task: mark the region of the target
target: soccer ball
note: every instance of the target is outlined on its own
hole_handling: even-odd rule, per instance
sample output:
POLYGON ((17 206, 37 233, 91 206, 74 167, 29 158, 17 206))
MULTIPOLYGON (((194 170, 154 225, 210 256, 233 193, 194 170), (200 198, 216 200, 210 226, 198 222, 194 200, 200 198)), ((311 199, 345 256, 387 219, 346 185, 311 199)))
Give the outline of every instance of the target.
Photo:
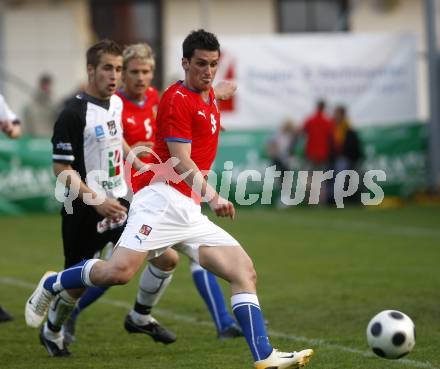
POLYGON ((374 316, 370 321, 367 328, 367 336, 368 344, 374 353, 381 357, 389 359, 398 359, 408 354, 413 348, 415 344, 416 334, 415 326, 413 322, 408 316, 401 312, 394 310, 385 310, 374 316))

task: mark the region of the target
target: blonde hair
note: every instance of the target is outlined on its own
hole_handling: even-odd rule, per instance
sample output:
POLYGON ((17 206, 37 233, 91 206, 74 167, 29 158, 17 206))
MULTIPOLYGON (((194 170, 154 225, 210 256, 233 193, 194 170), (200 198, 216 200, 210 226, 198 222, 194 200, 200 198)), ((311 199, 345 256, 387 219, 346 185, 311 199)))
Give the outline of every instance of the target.
POLYGON ((129 61, 133 59, 141 59, 151 65, 154 70, 155 64, 154 54, 150 46, 146 43, 136 43, 138 44, 133 44, 126 47, 123 52, 123 69, 126 69, 129 61))

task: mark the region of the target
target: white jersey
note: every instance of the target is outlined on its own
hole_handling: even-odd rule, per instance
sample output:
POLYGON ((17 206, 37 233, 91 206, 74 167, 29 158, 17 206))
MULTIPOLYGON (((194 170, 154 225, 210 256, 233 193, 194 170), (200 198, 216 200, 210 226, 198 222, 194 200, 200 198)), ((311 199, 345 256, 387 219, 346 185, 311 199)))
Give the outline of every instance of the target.
POLYGON ((104 190, 107 196, 118 198, 127 195, 127 186, 124 178, 123 157, 123 135, 121 121, 121 117, 123 105, 121 99, 114 94, 109 100, 102 101, 82 93, 69 102, 56 121, 52 138, 53 150, 53 161, 70 164, 80 175, 82 180, 92 189, 97 192, 104 190))

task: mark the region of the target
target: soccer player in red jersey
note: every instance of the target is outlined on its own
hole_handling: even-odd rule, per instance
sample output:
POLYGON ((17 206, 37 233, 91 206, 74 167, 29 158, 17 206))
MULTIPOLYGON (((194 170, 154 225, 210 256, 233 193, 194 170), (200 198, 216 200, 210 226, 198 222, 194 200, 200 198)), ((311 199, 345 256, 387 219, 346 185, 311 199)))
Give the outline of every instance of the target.
MULTIPOLYGON (((123 87, 116 92, 123 102, 122 123, 125 140, 131 148, 153 149, 156 133, 156 115, 159 102, 159 92, 151 85, 155 66, 155 62, 152 50, 148 44, 135 44, 126 47, 123 53, 123 68, 122 75, 123 87)), ((178 261, 178 253, 171 249, 159 257, 150 261, 149 265, 144 271, 140 280, 140 286, 134 307, 127 316, 125 320, 125 327, 129 333, 143 333, 149 335, 156 341, 167 344, 175 341, 176 337, 174 333, 161 326, 158 321, 151 316, 151 310, 158 302, 171 280, 178 261)), ((195 262, 191 262, 190 267, 194 283, 208 308, 220 339, 227 339, 242 336, 242 332, 235 321, 229 313, 226 306, 222 290, 213 274, 208 272, 195 262)), ((64 323, 64 335, 66 343, 75 342, 75 323, 80 313, 91 304, 103 295, 107 288, 99 287, 88 289, 78 302, 70 318, 64 323)), ((217 93, 226 98, 236 89, 221 82, 217 88, 217 93)), ((139 176, 135 176, 136 170, 131 170, 131 183, 135 193, 140 187, 138 183, 139 176)), ((150 155, 148 151, 141 150, 138 155, 141 160, 147 162, 150 155)))
MULTIPOLYGON (((152 50, 148 44, 136 44, 125 48, 123 56, 123 72, 122 76, 124 87, 117 92, 125 104, 122 116, 125 140, 133 148, 146 148, 153 149, 156 135, 156 115, 159 102, 159 93, 151 84, 154 76, 155 62, 152 50)), ((131 312, 126 318, 125 326, 139 332, 139 326, 144 326, 149 323, 151 309, 158 301, 171 279, 178 260, 178 254, 173 250, 169 250, 161 257, 151 260, 150 266, 145 269, 140 280, 140 286, 135 304, 131 312)), ((218 337, 222 339, 236 337, 241 335, 241 331, 227 310, 222 291, 214 275, 202 268, 198 263, 192 262, 190 266, 194 283, 208 308, 212 317, 217 330, 218 337)), ((216 93, 224 98, 228 97, 233 92, 230 86, 221 83, 216 88, 216 93)), ((132 169, 131 183, 135 193, 143 186, 139 182, 140 176, 135 176, 136 172, 132 169)), ((142 161, 148 162, 151 157, 149 153, 142 150, 138 154, 142 161)))
POLYGON ((210 271, 230 282, 232 295, 231 300, 233 311, 246 339, 257 369, 292 369, 304 366, 313 354, 313 350, 309 349, 296 352, 281 352, 273 348, 267 335, 262 314, 256 293, 256 274, 252 261, 243 248, 234 238, 201 213, 200 199, 207 201, 210 208, 217 216, 235 218, 235 209, 232 203, 222 197, 207 183, 203 172, 209 169, 216 154, 220 121, 220 117, 212 87, 220 55, 220 46, 214 34, 202 30, 190 32, 183 42, 182 66, 185 72, 185 80, 174 84, 165 92, 159 105, 157 121, 158 131, 155 151, 159 155, 152 160, 151 170, 165 168, 171 163, 182 181, 176 181, 174 173, 164 171, 160 182, 160 176, 148 173, 143 177, 152 181, 134 195, 126 227, 110 260, 91 259, 51 276, 44 276, 32 296, 33 304, 27 304, 26 313, 36 317, 45 310, 50 302, 49 294, 55 295, 63 291, 86 286, 124 284, 130 280, 146 259, 156 258, 171 247, 182 251, 210 271), (40 309, 33 309, 36 304, 40 309))

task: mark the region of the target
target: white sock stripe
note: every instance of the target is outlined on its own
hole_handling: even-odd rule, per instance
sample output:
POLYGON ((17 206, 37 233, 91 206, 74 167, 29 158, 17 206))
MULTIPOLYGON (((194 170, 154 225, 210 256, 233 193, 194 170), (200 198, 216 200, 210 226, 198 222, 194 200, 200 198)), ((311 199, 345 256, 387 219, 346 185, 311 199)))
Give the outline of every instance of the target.
POLYGON ((232 295, 231 300, 231 304, 232 306, 236 305, 240 303, 250 303, 258 306, 260 305, 256 294, 252 293, 242 292, 244 293, 240 293, 232 295))
POLYGON ((56 277, 56 281, 55 282, 52 286, 52 289, 56 292, 58 292, 62 290, 61 281, 61 274, 63 273, 58 273, 56 277))
POLYGON ((259 305, 257 305, 250 303, 238 303, 240 304, 233 305, 232 308, 234 310, 239 307, 246 306, 252 306, 256 308, 261 310, 259 305))
POLYGON ((251 335, 252 343, 252 344, 255 350, 257 357, 257 361, 261 360, 260 359, 259 353, 257 347, 255 340, 254 330, 253 326, 252 315, 252 311, 249 305, 248 307, 248 311, 249 315, 251 332, 252 336, 251 335))
POLYGON ((151 274, 153 274, 153 276, 159 279, 165 279, 167 278, 174 273, 175 269, 174 269, 170 271, 164 271, 156 267, 152 264, 150 263, 148 266, 149 269, 151 274))
POLYGON ((190 266, 191 273, 192 273, 205 270, 202 266, 199 266, 201 265, 193 261, 191 261, 190 266))
POLYGON ((208 272, 205 270, 203 270, 203 280, 205 284, 209 299, 210 299, 216 324, 218 329, 220 330, 221 328, 221 324, 219 315, 217 309, 216 303, 213 297, 208 278, 208 272))
POLYGON ((82 268, 81 277, 82 282, 88 287, 98 287, 91 282, 90 277, 90 273, 93 266, 93 265, 99 261, 101 260, 99 259, 91 259, 87 261, 82 268))

